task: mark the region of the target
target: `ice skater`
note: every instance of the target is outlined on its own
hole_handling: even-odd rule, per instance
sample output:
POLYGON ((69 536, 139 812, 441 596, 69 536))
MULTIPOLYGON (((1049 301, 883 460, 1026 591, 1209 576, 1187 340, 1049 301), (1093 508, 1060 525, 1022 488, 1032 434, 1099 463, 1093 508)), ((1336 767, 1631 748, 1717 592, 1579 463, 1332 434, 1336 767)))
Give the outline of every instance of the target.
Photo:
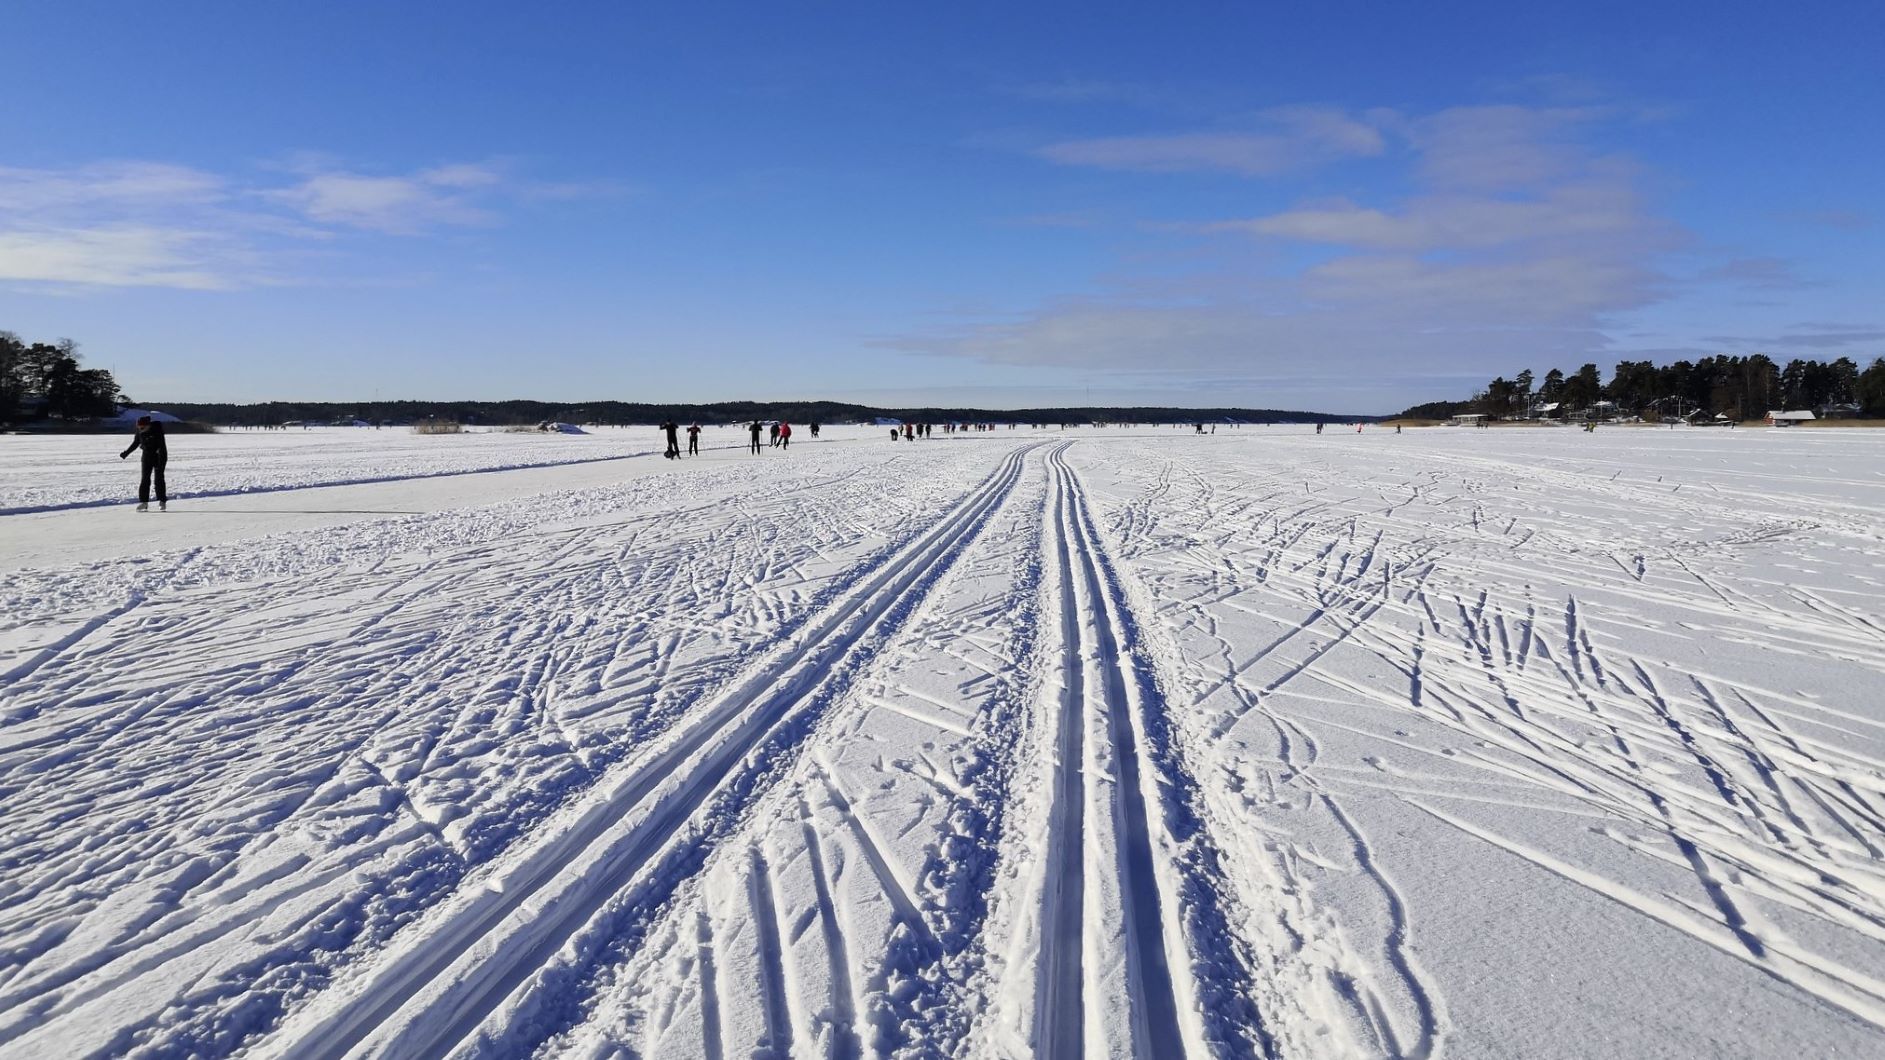
POLYGON ((154 479, 159 511, 167 510, 167 492, 165 478, 165 466, 167 462, 167 448, 163 424, 146 415, 138 417, 134 438, 130 446, 121 452, 121 459, 127 458, 132 451, 142 450, 137 511, 148 511, 151 489, 154 479))

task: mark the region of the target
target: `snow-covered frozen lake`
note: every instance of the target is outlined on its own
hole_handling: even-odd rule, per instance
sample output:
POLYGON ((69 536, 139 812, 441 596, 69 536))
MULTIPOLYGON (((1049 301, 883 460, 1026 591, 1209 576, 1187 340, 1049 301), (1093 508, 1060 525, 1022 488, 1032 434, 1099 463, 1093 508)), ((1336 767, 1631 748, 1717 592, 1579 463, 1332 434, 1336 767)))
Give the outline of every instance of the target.
MULTIPOLYGON (((661 452, 664 444, 657 429, 596 427, 583 435, 477 430, 451 435, 418 435, 405 428, 319 428, 270 430, 227 429, 211 435, 170 435, 175 464, 169 468, 178 495, 206 496, 283 490, 313 486, 415 479, 514 468, 569 464, 661 452)), ((0 480, 0 514, 104 505, 122 501, 135 493, 136 463, 118 458, 132 435, 10 437, 3 440, 5 478, 0 480)), ((709 429, 702 444, 734 444, 733 427, 709 429)))
POLYGON ((170 512, 134 514, 117 438, 0 438, 0 811, 0 1057, 93 1056, 1730 1056, 1885 1055, 1885 431, 1340 429, 999 431, 893 444, 876 429, 838 429, 754 456, 730 427, 696 460, 662 461, 655 431, 419 438, 390 430, 173 437, 170 512))

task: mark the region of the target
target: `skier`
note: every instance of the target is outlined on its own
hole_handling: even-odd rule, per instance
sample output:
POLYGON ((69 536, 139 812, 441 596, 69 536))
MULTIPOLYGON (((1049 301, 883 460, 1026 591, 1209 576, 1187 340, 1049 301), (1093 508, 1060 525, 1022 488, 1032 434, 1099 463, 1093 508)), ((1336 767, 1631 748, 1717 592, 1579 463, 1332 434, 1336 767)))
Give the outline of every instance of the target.
POLYGON ((791 435, 791 429, 790 424, 782 421, 778 426, 779 444, 782 449, 789 447, 789 443, 791 435))
POLYGON ((820 432, 820 424, 814 422, 809 425, 810 434, 813 439, 818 439, 820 432))
POLYGON ((664 456, 669 459, 678 459, 680 455, 679 444, 677 434, 678 426, 673 420, 669 420, 660 425, 665 434, 666 440, 666 449, 664 456))
POLYGON ((130 446, 121 453, 121 459, 127 458, 132 451, 142 449, 137 511, 147 511, 154 476, 159 511, 167 510, 167 492, 165 478, 165 466, 167 462, 167 448, 163 424, 146 415, 138 417, 134 438, 130 446))
POLYGON ((770 424, 769 431, 769 439, 771 447, 776 447, 780 445, 780 424, 776 421, 770 424))
POLYGON ((688 441, 688 455, 699 455, 699 436, 701 432, 701 427, 697 422, 687 427, 688 441))
POLYGON ((751 452, 757 454, 762 451, 760 435, 761 434, 762 424, 758 421, 754 421, 750 424, 751 446, 751 452))

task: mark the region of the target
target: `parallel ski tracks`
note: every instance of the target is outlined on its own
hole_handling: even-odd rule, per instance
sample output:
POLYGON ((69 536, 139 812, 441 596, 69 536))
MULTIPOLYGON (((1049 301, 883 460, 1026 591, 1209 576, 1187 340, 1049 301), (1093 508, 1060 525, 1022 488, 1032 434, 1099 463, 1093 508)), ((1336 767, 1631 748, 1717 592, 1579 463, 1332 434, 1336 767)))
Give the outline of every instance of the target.
POLYGON ((1010 452, 995 472, 922 535, 809 620, 791 642, 641 755, 600 782, 583 801, 547 826, 545 835, 480 888, 463 893, 415 927, 416 933, 285 1023, 257 1052, 264 1055, 298 1058, 443 1055, 466 1040, 621 891, 632 885, 746 758, 805 705, 825 700, 832 684, 883 642, 870 636, 882 619, 908 616, 1015 487, 1031 445, 1010 452))
POLYGON ((1196 1036, 1181 1029, 1180 1010, 1192 1008, 1187 979, 1173 976, 1172 963, 1188 958, 1173 895, 1162 888, 1156 866, 1165 856, 1154 848, 1154 822, 1143 763, 1148 757, 1142 703, 1124 626, 1124 605, 1104 574, 1101 545, 1086 508, 1082 487, 1060 446, 1047 456, 1052 486, 1049 518, 1062 644, 1053 810, 1041 911, 1041 935, 1033 1035, 1037 1056, 1069 1059, 1119 1049, 1138 1056, 1176 1055, 1196 1036), (1105 983, 1104 965, 1118 957, 1096 948, 1109 901, 1117 903, 1125 950, 1125 983, 1105 983), (1092 1042, 1088 1032, 1105 1025, 1095 1005, 1127 1005, 1130 1041, 1092 1042), (1109 774, 1114 784, 1102 802, 1091 790, 1109 774), (1088 810, 1105 805, 1111 820, 1089 821, 1088 810), (1093 873, 1093 869, 1118 877, 1117 892, 1093 873), (1089 746, 1089 737, 1100 737, 1101 746, 1089 746))

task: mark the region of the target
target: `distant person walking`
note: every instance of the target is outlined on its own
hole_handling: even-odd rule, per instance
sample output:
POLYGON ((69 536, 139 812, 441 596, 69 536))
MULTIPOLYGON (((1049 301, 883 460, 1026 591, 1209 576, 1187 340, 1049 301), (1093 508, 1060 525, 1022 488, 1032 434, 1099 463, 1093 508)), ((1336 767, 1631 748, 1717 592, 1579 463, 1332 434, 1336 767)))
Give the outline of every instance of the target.
POLYGON ((699 455, 699 436, 701 432, 700 424, 696 423, 691 425, 687 428, 688 440, 688 455, 699 455))
POLYGON ((664 456, 669 459, 677 459, 681 456, 677 434, 678 426, 674 421, 670 420, 661 424, 661 429, 665 432, 666 442, 666 449, 664 456))
POLYGON ((132 451, 142 450, 137 510, 147 512, 154 478, 159 511, 167 510, 167 491, 165 477, 165 468, 167 461, 167 447, 163 424, 146 415, 138 417, 134 438, 130 446, 121 452, 121 459, 126 459, 132 451))
POLYGON ((758 455, 762 450, 761 437, 762 424, 758 421, 754 421, 750 424, 751 448, 751 452, 758 455))

